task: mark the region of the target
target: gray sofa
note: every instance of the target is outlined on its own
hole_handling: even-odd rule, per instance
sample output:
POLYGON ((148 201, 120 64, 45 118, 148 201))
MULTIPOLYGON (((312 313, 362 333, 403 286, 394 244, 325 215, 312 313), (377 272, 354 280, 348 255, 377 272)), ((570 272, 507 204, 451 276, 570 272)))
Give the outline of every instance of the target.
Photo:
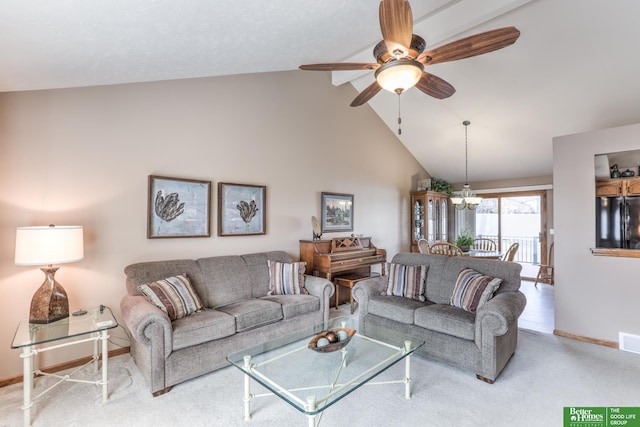
POLYGON ((516 349, 518 333, 518 319, 525 307, 526 299, 523 293, 519 291, 521 265, 516 263, 465 257, 451 257, 414 253, 402 253, 395 256, 391 262, 406 265, 427 265, 426 302, 404 297, 381 295, 387 283, 387 276, 359 281, 353 290, 355 299, 358 303, 359 327, 373 331, 375 326, 382 326, 424 340, 426 344, 418 350, 419 354, 441 361, 474 373, 483 381, 493 383, 505 366, 516 349), (492 298, 479 308, 475 314, 449 304, 459 273, 466 268, 471 268, 485 275, 503 279, 502 283, 492 298))
POLYGON ((281 251, 241 255, 138 263, 125 267, 127 295, 123 297, 120 306, 124 324, 131 337, 130 351, 133 359, 147 381, 154 396, 168 392, 174 385, 229 365, 225 357, 230 353, 241 350, 262 341, 285 336, 301 328, 328 322, 329 302, 335 286, 326 279, 305 275, 305 286, 309 295, 281 295, 267 296, 270 281, 267 260, 291 262, 290 256, 281 251), (186 273, 201 300, 205 310, 171 321, 165 312, 144 298, 137 286, 186 273))

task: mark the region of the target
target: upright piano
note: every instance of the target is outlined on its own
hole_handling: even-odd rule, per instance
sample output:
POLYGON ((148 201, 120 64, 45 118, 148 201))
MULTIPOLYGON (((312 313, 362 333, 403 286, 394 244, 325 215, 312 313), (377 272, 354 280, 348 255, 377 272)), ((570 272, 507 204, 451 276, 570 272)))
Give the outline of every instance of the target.
POLYGON ((370 237, 342 237, 329 240, 300 240, 300 261, 307 263, 306 272, 317 276, 323 276, 330 280, 337 274, 356 273, 369 275, 371 271, 371 266, 381 264, 382 275, 385 275, 386 251, 378 248, 372 243, 370 237))

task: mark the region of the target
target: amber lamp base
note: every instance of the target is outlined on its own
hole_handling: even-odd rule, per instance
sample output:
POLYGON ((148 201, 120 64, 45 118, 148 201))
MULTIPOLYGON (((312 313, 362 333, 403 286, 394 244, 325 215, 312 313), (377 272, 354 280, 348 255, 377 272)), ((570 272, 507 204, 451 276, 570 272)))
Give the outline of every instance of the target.
POLYGON ((44 324, 54 322, 61 319, 69 317, 69 307, 67 294, 63 287, 55 280, 55 272, 60 268, 49 266, 40 269, 45 273, 46 277, 44 282, 32 297, 29 320, 30 323, 44 324))

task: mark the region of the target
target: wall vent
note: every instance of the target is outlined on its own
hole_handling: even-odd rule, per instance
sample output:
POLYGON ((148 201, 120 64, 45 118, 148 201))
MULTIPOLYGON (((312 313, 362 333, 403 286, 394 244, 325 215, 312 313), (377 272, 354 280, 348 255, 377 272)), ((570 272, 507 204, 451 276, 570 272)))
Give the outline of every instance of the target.
POLYGON ((636 353, 640 354, 640 336, 621 332, 619 332, 619 348, 622 350, 636 353))

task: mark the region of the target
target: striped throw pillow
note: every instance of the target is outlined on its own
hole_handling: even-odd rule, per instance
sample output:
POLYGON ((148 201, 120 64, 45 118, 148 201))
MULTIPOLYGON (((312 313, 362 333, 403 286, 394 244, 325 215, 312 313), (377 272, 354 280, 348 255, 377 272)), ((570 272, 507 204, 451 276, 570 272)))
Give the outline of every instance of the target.
POLYGON ((269 272, 270 282, 268 295, 289 295, 306 294, 308 293, 304 287, 305 281, 304 275, 306 267, 306 262, 301 262, 287 263, 269 260, 267 261, 269 272))
POLYGON ((144 295, 147 300, 165 312, 172 321, 176 320, 202 310, 203 306, 197 294, 193 288, 186 274, 171 277, 146 284, 140 285, 139 290, 144 295))
POLYGON ((456 283, 453 294, 450 300, 450 305, 461 308, 471 313, 475 314, 482 305, 492 298, 495 292, 502 282, 502 279, 486 276, 472 269, 463 269, 459 274, 456 283))
POLYGON ((426 278, 428 267, 427 265, 419 265, 417 266, 394 263, 387 263, 388 280, 386 290, 382 292, 382 295, 404 297, 422 301, 426 300, 425 296, 426 278))

